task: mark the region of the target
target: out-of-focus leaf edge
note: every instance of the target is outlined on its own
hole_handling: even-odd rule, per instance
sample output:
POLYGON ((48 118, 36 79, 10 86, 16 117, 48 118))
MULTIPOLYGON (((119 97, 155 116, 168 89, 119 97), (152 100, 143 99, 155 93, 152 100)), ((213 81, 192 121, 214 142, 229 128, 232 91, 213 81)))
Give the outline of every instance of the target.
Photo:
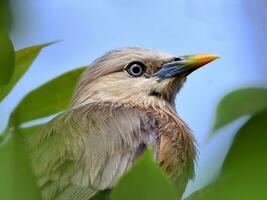
MULTIPOLYGON (((55 111, 55 108, 48 112, 43 114, 32 114, 36 116, 33 116, 33 117, 21 120, 18 120, 17 115, 23 115, 24 111, 22 114, 20 111, 21 109, 23 110, 27 109, 28 110, 27 115, 29 115, 30 109, 26 108, 21 108, 24 107, 28 105, 26 104, 24 105, 25 102, 29 102, 34 103, 32 99, 36 99, 34 100, 38 102, 38 106, 42 101, 34 98, 41 95, 38 95, 38 92, 42 91, 43 94, 45 89, 46 90, 52 87, 51 86, 57 83, 61 79, 67 77, 75 78, 75 80, 73 80, 72 85, 71 87, 74 89, 78 79, 83 72, 86 68, 87 67, 83 66, 64 73, 52 79, 40 86, 33 90, 23 97, 23 98, 13 110, 9 120, 8 127, 20 126, 23 122, 24 123, 34 120, 37 120, 41 118, 48 117, 63 111, 66 109, 69 104, 70 100, 70 98, 65 100, 69 103, 67 103, 62 101, 59 102, 62 104, 67 104, 63 106, 57 106, 57 108, 59 107, 62 109, 56 109, 55 111)), ((67 96, 71 96, 73 93, 72 89, 68 89, 70 90, 68 95, 67 96)), ((60 89, 57 94, 58 96, 60 93, 60 89)), ((37 110, 33 110, 34 113, 37 110)), ((20 116, 21 119, 24 116, 20 116)), ((66 96, 67 95, 65 93, 64 96, 66 96)), ((44 106, 46 105, 41 105, 44 106)))
POLYGON ((215 135, 217 131, 225 126, 230 123, 246 115, 252 115, 262 111, 263 109, 267 108, 267 88, 251 87, 249 88, 244 88, 232 91, 226 95, 220 100, 216 110, 215 121, 212 130, 208 135, 209 138, 211 138, 215 135), (257 98, 258 102, 254 102, 256 96, 260 96, 261 95, 258 99, 257 98), (246 101, 248 106, 248 109, 242 107, 246 106, 246 101), (237 101, 239 97, 240 101, 239 105, 237 101), (229 102, 233 102, 234 105, 230 105, 231 103, 229 102), (236 111, 241 111, 239 112, 236 111))
POLYGON ((8 84, 0 87, 0 102, 9 94, 18 82, 28 70, 32 63, 39 54, 42 49, 43 48, 56 43, 59 41, 54 41, 56 42, 51 42, 38 45, 36 45, 17 50, 15 53, 15 66, 13 72, 13 73, 8 84), (17 66, 22 62, 26 62, 25 59, 26 59, 32 54, 36 54, 36 55, 30 62, 29 66, 20 74, 16 73, 17 71, 17 66), (20 57, 20 54, 25 51, 29 51, 23 56, 25 57, 20 57), (20 61, 20 63, 18 63, 18 58, 20 61), (36 48, 38 49, 33 49, 36 48), (16 76, 18 77, 15 77, 16 76))

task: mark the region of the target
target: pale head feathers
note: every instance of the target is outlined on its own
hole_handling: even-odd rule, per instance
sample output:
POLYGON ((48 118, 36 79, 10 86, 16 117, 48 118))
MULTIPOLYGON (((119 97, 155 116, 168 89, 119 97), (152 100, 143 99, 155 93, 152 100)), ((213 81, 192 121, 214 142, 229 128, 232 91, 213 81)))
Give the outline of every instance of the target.
POLYGON ((169 104, 174 106, 174 98, 183 83, 184 79, 175 79, 173 78, 158 82, 156 78, 149 76, 159 70, 164 63, 172 61, 175 56, 156 50, 134 47, 130 47, 128 48, 124 48, 111 51, 107 53, 93 62, 83 75, 76 89, 73 101, 73 106, 75 107, 92 103, 103 103, 107 102, 116 103, 126 103, 134 105, 153 106, 169 104), (129 63, 136 62, 136 61, 141 62, 145 65, 147 69, 146 76, 138 77, 133 77, 129 75, 125 69, 129 63))

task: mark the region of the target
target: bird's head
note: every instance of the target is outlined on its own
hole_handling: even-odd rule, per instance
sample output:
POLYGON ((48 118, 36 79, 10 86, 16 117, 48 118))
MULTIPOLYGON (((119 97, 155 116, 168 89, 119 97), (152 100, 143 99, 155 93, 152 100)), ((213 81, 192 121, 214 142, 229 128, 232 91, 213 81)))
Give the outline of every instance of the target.
POLYGON ((212 54, 206 54, 182 56, 174 56, 160 51, 134 47, 136 48, 125 48, 111 51, 93 62, 86 72, 83 75, 77 87, 74 97, 74 106, 84 105, 90 103, 124 103, 134 105, 143 105, 168 104, 174 106, 174 102, 176 94, 181 88, 186 78, 190 73, 217 58, 217 56, 212 54))

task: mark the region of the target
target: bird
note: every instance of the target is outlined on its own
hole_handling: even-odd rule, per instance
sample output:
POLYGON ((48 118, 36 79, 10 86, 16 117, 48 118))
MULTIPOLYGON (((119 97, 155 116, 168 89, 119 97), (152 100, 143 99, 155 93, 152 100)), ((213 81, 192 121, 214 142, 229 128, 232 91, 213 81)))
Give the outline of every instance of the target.
POLYGON ((94 196, 97 192, 113 188, 121 177, 141 155, 150 146, 155 161, 166 173, 175 184, 177 193, 180 198, 189 180, 195 177, 194 167, 197 155, 196 143, 192 131, 188 126, 179 116, 176 110, 175 99, 186 80, 187 75, 219 57, 215 54, 201 54, 182 56, 175 56, 159 50, 137 47, 126 47, 110 51, 94 61, 89 66, 81 76, 78 82, 69 107, 66 111, 60 114, 37 130, 29 139, 30 155, 34 172, 41 191, 42 199, 47 200, 55 199, 60 200, 87 200, 94 196))

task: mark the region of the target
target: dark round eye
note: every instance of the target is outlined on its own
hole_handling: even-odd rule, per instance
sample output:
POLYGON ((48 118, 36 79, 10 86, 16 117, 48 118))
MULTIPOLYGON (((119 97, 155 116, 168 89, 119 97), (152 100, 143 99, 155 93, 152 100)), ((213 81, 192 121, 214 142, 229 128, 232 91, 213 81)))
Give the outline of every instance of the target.
POLYGON ((132 76, 137 77, 142 76, 145 72, 146 69, 144 68, 146 68, 144 64, 143 63, 135 62, 134 63, 130 63, 127 67, 127 69, 126 69, 128 73, 132 76))
POLYGON ((182 58, 176 57, 172 60, 175 61, 182 61, 182 58))

